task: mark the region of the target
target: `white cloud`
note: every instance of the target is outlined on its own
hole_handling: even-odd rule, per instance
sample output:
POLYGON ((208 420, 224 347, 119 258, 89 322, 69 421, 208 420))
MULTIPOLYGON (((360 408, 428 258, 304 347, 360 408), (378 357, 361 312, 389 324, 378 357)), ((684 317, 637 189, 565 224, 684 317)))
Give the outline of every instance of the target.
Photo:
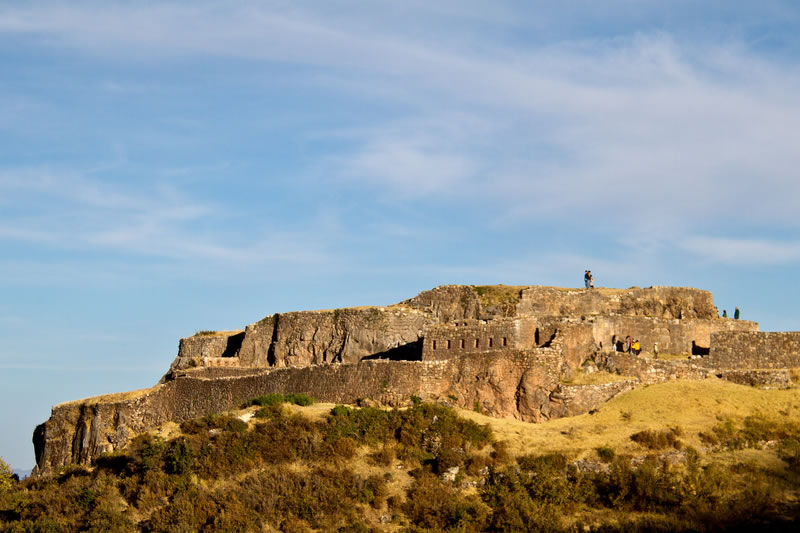
POLYGON ((715 237, 695 236, 687 239, 680 244, 682 248, 708 261, 726 263, 748 265, 775 265, 800 262, 800 241, 783 242, 774 240, 758 239, 725 238, 715 237))
MULTIPOLYGON (((0 240, 21 242, 65 250, 90 250, 230 265, 240 268, 284 264, 297 265, 320 264, 332 261, 313 233, 286 231, 261 234, 256 228, 243 235, 225 229, 209 230, 209 221, 225 219, 230 210, 210 203, 197 202, 172 186, 139 187, 134 192, 127 187, 88 178, 72 172, 39 171, 35 169, 0 172, 0 190, 25 212, 21 215, 0 214, 0 240)), ((14 272, 14 265, 6 265, 14 272)))
MULTIPOLYGON (((612 37, 586 35, 541 43, 498 39, 505 29, 543 29, 555 20, 569 24, 601 15, 591 2, 554 14, 531 15, 543 6, 516 11, 513 4, 450 3, 433 7, 399 2, 379 10, 346 1, 310 9, 288 2, 224 4, 199 2, 152 4, 75 3, 0 9, 0 31, 38 36, 42 42, 74 47, 90 54, 111 54, 117 60, 133 57, 153 62, 179 61, 186 56, 242 58, 300 66, 295 76, 323 91, 336 89, 356 98, 372 98, 404 106, 403 114, 371 116, 360 130, 350 132, 351 148, 324 160, 329 181, 357 179, 385 189, 386 198, 428 197, 446 191, 450 201, 466 205, 499 206, 492 218, 507 223, 558 218, 588 221, 626 239, 648 234, 658 240, 702 233, 710 222, 737 214, 738 222, 797 228, 796 203, 800 188, 794 169, 800 168, 795 131, 800 119, 800 72, 797 65, 753 51, 746 41, 729 38, 718 45, 662 30, 620 34, 612 37), (421 22, 418 31, 402 23, 415 17, 421 22), (480 30, 494 30, 486 40, 480 30)), ((90 236, 95 244, 209 257, 256 253, 253 249, 237 250, 217 242, 166 239, 159 245, 165 214, 146 211, 152 219, 136 218, 90 236)), ((106 204, 127 199, 93 195, 90 188, 76 193, 106 204)), ((617 2, 612 7, 619 14, 626 4, 617 2)), ((753 10, 739 6, 735 11, 751 15, 753 10)), ((32 231, 38 228, 22 227, 6 231, 32 231)), ((646 10, 664 9, 653 2, 646 10)), ((627 21, 638 14, 620 13, 627 21)), ((168 212, 178 203, 166 202, 168 212)))

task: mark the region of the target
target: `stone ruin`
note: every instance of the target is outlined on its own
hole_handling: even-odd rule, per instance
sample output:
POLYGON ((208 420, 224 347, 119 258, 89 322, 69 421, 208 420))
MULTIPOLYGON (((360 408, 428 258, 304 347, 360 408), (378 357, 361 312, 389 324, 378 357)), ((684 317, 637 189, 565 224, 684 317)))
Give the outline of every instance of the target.
POLYGON ((791 368, 800 368, 800 333, 760 333, 756 322, 720 318, 710 292, 690 288, 570 289, 536 286, 473 286, 444 285, 394 305, 274 314, 234 332, 202 332, 180 340, 178 355, 163 378, 151 389, 55 405, 50 419, 35 429, 34 440, 38 474, 49 473, 68 463, 87 464, 98 455, 122 447, 135 436, 168 421, 176 422, 235 407, 259 394, 305 392, 322 402, 353 403, 368 401, 389 406, 405 406, 413 396, 479 411, 489 415, 535 422, 587 412, 611 398, 638 385, 674 379, 700 379, 715 376, 743 384, 792 387, 791 368), (571 384, 577 374, 603 370, 623 377, 594 385, 571 384), (638 357, 615 350, 611 340, 638 338, 643 351, 638 357), (652 350, 657 343, 661 359, 652 350))

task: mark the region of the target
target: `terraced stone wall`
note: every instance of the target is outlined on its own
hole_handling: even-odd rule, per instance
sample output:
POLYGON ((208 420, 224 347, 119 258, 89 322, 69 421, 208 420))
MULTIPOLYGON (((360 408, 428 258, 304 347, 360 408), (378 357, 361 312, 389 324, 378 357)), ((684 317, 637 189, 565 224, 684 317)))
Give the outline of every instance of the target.
POLYGON ((703 359, 703 365, 720 369, 755 369, 800 368, 800 332, 718 332, 711 335, 711 347, 709 355, 703 359))

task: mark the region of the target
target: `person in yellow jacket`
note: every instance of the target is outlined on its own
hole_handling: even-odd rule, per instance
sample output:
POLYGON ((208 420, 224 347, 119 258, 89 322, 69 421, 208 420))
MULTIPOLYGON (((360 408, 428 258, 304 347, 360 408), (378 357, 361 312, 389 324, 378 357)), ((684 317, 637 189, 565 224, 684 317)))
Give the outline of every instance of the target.
POLYGON ((641 351, 641 347, 640 343, 638 339, 635 339, 632 345, 632 351, 635 355, 639 355, 641 351))

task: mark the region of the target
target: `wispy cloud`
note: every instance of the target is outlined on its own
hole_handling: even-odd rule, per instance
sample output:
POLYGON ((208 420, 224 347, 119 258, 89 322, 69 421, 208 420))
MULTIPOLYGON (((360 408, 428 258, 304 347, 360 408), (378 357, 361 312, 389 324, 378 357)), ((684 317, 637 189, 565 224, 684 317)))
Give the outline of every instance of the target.
POLYGON ((309 245, 310 235, 288 231, 260 235, 256 230, 242 236, 222 228, 215 230, 210 222, 216 219, 224 221, 229 214, 228 209, 208 202, 195 200, 172 186, 154 186, 135 189, 78 175, 73 172, 40 171, 35 169, 23 169, 18 171, 8 170, 0 172, 0 190, 9 198, 14 198, 22 214, 0 214, 0 240, 21 242, 66 250, 92 250, 189 261, 194 260, 233 264, 243 268, 283 263, 294 264, 321 263, 327 259, 321 247, 309 245))
MULTIPOLYGON (((403 109, 372 117, 349 131, 349 146, 324 159, 329 183, 358 181, 380 191, 386 199, 446 202, 486 210, 494 222, 508 225, 566 219, 586 221, 623 241, 646 235, 660 241, 679 241, 686 235, 703 234, 712 222, 730 216, 740 225, 797 227, 796 205, 800 187, 793 170, 800 167, 794 131, 800 120, 800 68, 752 47, 747 39, 728 35, 719 43, 666 29, 573 36, 555 40, 510 41, 496 36, 531 25, 546 33, 553 16, 567 26, 602 16, 591 2, 550 15, 524 18, 525 9, 503 2, 491 8, 476 2, 438 4, 434 7, 398 2, 388 11, 345 1, 311 10, 288 2, 246 2, 231 6, 208 2, 152 4, 68 3, 0 9, 0 31, 31 36, 45 46, 56 44, 94 55, 113 54, 115 59, 153 62, 180 61, 185 57, 234 58, 292 66, 295 79, 324 91, 340 91, 353 98, 372 98, 403 109), (417 30, 398 22, 415 17, 421 20, 417 30), (443 32, 445 19, 459 22, 443 32), (484 41, 482 31, 496 37, 484 41)), ((126 207, 124 202, 142 203, 142 199, 93 190, 91 184, 74 192, 84 204, 131 211, 123 222, 82 234, 84 243, 173 257, 233 258, 249 262, 276 248, 273 238, 234 247, 223 238, 187 231, 185 226, 203 216, 207 205, 186 205, 182 211, 162 193, 155 196, 165 209, 126 207)), ((6 237, 47 238, 35 224, 5 227, 6 237)), ((732 6, 742 21, 778 15, 732 6)), ((621 1, 606 6, 625 20, 636 20, 621 1)), ((281 249, 290 256, 295 237, 283 240, 281 249)), ((303 261, 302 252, 316 247, 299 244, 294 253, 303 261)), ((649 12, 664 13, 655 3, 644 8, 649 12)))
POLYGON ((711 262, 726 263, 746 265, 777 265, 800 262, 800 241, 782 241, 762 239, 747 239, 695 236, 687 239, 682 244, 683 248, 711 262))

